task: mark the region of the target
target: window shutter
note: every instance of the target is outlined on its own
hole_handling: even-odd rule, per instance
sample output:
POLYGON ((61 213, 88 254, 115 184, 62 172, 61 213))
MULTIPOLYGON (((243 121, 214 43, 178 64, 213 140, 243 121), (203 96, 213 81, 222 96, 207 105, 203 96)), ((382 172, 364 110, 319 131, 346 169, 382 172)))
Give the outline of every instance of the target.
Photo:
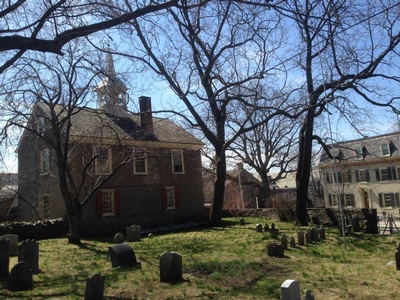
POLYGON ((356 182, 360 182, 359 170, 355 170, 355 172, 356 182))
POLYGON ((351 170, 346 171, 348 172, 348 182, 351 183, 352 182, 351 171, 351 170))
POLYGON ((167 193, 166 188, 162 188, 161 193, 162 203, 162 207, 165 211, 167 208, 167 193))
POLYGON ((375 169, 376 180, 379 181, 380 181, 380 170, 379 169, 375 169))
POLYGON ((332 195, 330 194, 328 195, 329 201, 329 205, 332 206, 333 206, 332 203, 332 195))
POLYGON ((383 197, 382 193, 379 193, 379 203, 380 207, 383 207, 383 197))
POLYGON ((330 178, 329 173, 325 173, 327 183, 330 183, 330 178))
POLYGON ((369 170, 365 170, 366 176, 366 181, 369 182, 370 180, 369 170))
POLYGON ((337 172, 337 179, 339 183, 340 183, 344 182, 342 180, 342 173, 341 172, 337 172))
POLYGON ((179 208, 180 206, 180 197, 179 188, 177 187, 175 187, 175 208, 179 208))
POLYGON ((399 193, 395 193, 395 205, 396 207, 400 207, 400 198, 399 195, 400 197, 399 193))
POLYGON ((121 202, 120 191, 116 190, 114 192, 114 210, 116 215, 119 215, 121 211, 121 202))
POLYGON ((100 191, 99 190, 96 194, 96 215, 98 216, 102 216, 103 214, 103 209, 102 192, 100 191))
POLYGON ((391 180, 393 179, 392 172, 392 168, 390 167, 387 168, 388 175, 388 179, 391 180))
POLYGON ((355 206, 355 195, 353 194, 351 194, 351 206, 355 206))
POLYGON ((395 193, 391 193, 391 206, 393 207, 395 204, 395 193))
POLYGON ((390 172, 389 172, 391 175, 391 179, 393 180, 397 180, 397 178, 396 167, 390 167, 390 172))

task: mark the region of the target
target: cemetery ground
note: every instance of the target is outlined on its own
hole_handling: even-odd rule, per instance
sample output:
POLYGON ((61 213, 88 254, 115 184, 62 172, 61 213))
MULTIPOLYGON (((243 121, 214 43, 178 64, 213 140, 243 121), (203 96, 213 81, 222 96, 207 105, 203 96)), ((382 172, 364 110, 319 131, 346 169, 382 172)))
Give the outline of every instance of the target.
MULTIPOLYGON (((283 258, 267 256, 266 246, 270 243, 279 243, 283 233, 289 238, 293 237, 297 240, 297 233, 300 228, 288 223, 258 218, 245 218, 246 224, 242 227, 237 218, 224 219, 224 227, 206 228, 198 228, 171 233, 156 234, 152 237, 143 237, 140 242, 129 242, 142 268, 112 269, 108 248, 113 244, 113 237, 82 240, 82 246, 68 244, 66 239, 39 240, 39 262, 40 274, 33 274, 33 290, 14 292, 8 291, 6 278, 0 277, 0 299, 84 299, 85 295, 86 278, 97 273, 105 276, 104 299, 113 299, 280 299, 280 285, 287 279, 299 280, 303 298, 306 289, 310 290, 317 300, 353 299, 357 300, 397 299, 400 274, 395 265, 386 265, 395 259, 396 243, 400 241, 398 235, 369 235, 361 233, 353 233, 346 236, 346 247, 340 231, 336 228, 326 228, 326 240, 302 246, 288 247, 283 258), (182 265, 183 281, 173 284, 160 282, 159 257, 164 251, 175 251, 182 255, 182 265), (280 233, 256 232, 256 223, 269 224, 273 223, 280 233)), ((10 270, 17 262, 17 257, 10 257, 10 270)))

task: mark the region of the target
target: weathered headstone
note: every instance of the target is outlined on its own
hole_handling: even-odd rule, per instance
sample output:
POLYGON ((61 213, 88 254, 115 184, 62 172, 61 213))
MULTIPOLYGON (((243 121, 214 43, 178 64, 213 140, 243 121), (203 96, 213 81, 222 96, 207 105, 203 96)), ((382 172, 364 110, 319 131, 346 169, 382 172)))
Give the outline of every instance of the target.
POLYGON ((326 239, 326 235, 325 228, 323 225, 321 225, 319 230, 320 232, 320 238, 321 240, 325 240, 326 239))
POLYGON ((148 238, 153 238, 154 237, 153 233, 149 233, 148 236, 148 238))
POLYGON ((256 227, 256 231, 258 232, 262 232, 263 231, 262 224, 257 224, 256 227))
POLYGON ((33 239, 29 240, 30 239, 23 241, 19 247, 18 260, 19 262, 23 262, 22 261, 26 263, 33 274, 38 274, 39 272, 39 245, 37 241, 33 239))
POLYGON ((3 239, 1 240, 0 241, 0 276, 3 276, 8 274, 9 272, 9 256, 10 258, 9 251, 9 240, 7 239, 3 239))
POLYGON ((400 245, 398 242, 396 246, 395 258, 396 266, 396 270, 399 271, 400 269, 400 245))
POLYGON ((275 229, 275 225, 273 222, 271 225, 271 231, 274 231, 275 229))
POLYGON ((264 231, 267 232, 269 231, 269 225, 266 223, 264 227, 264 231))
POLYGON ((312 242, 312 236, 311 229, 307 229, 305 236, 306 238, 306 242, 307 244, 311 244, 312 242))
POLYGON ((290 246, 293 248, 297 247, 296 246, 295 238, 293 237, 291 237, 290 242, 290 246))
POLYGON ((13 291, 20 291, 29 290, 33 288, 32 272, 29 268, 28 264, 24 262, 19 262, 12 268, 10 273, 8 276, 8 290, 13 291))
POLYGON ((160 282, 173 283, 178 282, 183 280, 182 275, 182 257, 179 253, 175 252, 164 252, 160 257, 159 263, 161 264, 159 265, 160 271, 160 282))
POLYGON ((276 257, 284 257, 284 249, 282 245, 277 245, 279 244, 270 243, 272 244, 267 245, 267 252, 269 256, 276 257))
POLYGON ((284 250, 287 250, 288 248, 288 240, 285 234, 283 234, 281 238, 281 244, 284 250))
POLYGON ((245 221, 244 218, 241 218, 240 221, 240 225, 243 226, 245 225, 245 221))
POLYGON ((351 218, 351 222, 353 227, 354 232, 356 232, 360 231, 359 218, 357 215, 354 215, 352 219, 351 218))
POLYGON ((316 227, 318 226, 314 226, 311 230, 312 237, 312 241, 316 243, 319 241, 319 229, 316 227))
POLYGON ((141 239, 141 226, 139 225, 132 225, 128 227, 126 227, 126 240, 129 242, 133 242, 140 241, 141 239))
POLYGON ((119 233, 115 234, 114 238, 114 242, 115 244, 119 244, 124 243, 125 239, 125 237, 122 233, 119 233))
POLYGON ((9 245, 10 256, 17 256, 18 254, 18 243, 19 239, 18 235, 12 234, 7 234, 0 236, 0 240, 3 239, 8 239, 10 244, 9 245))
POLYGON ((303 246, 305 245, 304 232, 305 231, 302 230, 298 231, 298 242, 299 246, 303 246))
POLYGON ((311 291, 307 289, 305 292, 305 296, 304 300, 315 300, 315 298, 311 293, 311 291))
POLYGON ((300 287, 300 285, 298 281, 289 279, 284 281, 281 286, 281 292, 282 300, 301 300, 300 287))
POLYGON ((102 275, 98 273, 88 278, 87 277, 86 281, 85 300, 100 300, 104 299, 104 288, 105 276, 102 276, 102 275))
POLYGON ((119 268, 139 267, 142 265, 138 262, 137 262, 135 254, 132 248, 129 244, 123 243, 124 244, 120 244, 114 245, 109 247, 109 254, 111 259, 112 267, 115 268, 119 268))

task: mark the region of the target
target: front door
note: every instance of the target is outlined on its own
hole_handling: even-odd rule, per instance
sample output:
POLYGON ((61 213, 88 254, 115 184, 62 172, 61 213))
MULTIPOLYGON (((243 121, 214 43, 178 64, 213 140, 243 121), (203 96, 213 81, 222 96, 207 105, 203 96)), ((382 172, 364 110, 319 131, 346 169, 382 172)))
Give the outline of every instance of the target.
POLYGON ((369 208, 369 197, 368 192, 364 192, 363 196, 364 200, 364 206, 365 208, 369 208))

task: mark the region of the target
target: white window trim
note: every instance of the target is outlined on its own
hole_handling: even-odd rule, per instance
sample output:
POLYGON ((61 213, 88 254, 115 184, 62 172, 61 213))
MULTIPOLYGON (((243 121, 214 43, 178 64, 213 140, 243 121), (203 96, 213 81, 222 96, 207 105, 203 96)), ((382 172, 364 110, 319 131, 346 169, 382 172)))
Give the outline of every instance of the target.
POLYGON ((392 209, 393 205, 394 198, 393 200, 392 198, 392 194, 390 193, 382 193, 382 201, 384 206, 383 207, 383 208, 388 209, 392 209), (392 205, 388 206, 386 204, 386 202, 385 197, 388 196, 389 196, 390 200, 390 204, 392 205))
POLYGON ((172 149, 171 152, 172 169, 173 174, 185 174, 185 166, 184 161, 183 150, 179 149, 172 149), (176 172, 174 168, 175 163, 174 162, 174 152, 179 152, 180 154, 182 166, 182 172, 176 172))
POLYGON ((389 172, 387 168, 380 168, 379 171, 380 178, 380 182, 384 181, 388 181, 390 180, 389 177, 389 172), (385 171, 386 173, 386 177, 388 178, 384 179, 383 180, 383 176, 382 171, 385 171))
POLYGON ((112 154, 111 147, 107 146, 108 147, 102 146, 94 146, 94 154, 96 157, 94 161, 95 165, 95 174, 98 175, 108 175, 112 173, 112 154), (103 148, 106 152, 107 150, 108 158, 108 170, 106 170, 106 167, 101 168, 101 170, 97 170, 100 168, 98 166, 99 162, 98 157, 98 151, 96 151, 100 148, 103 148))
POLYGON ((40 150, 40 174, 43 175, 48 174, 50 169, 50 152, 48 148, 47 148, 40 150), (45 163, 45 159, 47 159, 47 162, 45 166, 45 163))
POLYGON ((390 144, 387 142, 383 143, 381 143, 379 147, 380 147, 381 157, 389 157, 391 156, 390 149, 390 144), (388 154, 384 154, 382 146, 383 147, 384 145, 388 146, 387 147, 388 154))
POLYGON ((147 175, 148 173, 147 153, 146 149, 135 149, 137 150, 133 150, 133 155, 132 153, 133 159, 133 173, 136 175, 147 175), (136 169, 136 151, 143 151, 144 155, 145 172, 138 172, 136 169))
POLYGON ((363 160, 364 158, 363 151, 363 147, 361 146, 356 146, 354 150, 355 154, 355 159, 358 160, 363 160))
POLYGON ((111 189, 106 189, 108 190, 101 190, 102 196, 101 194, 102 206, 102 216, 104 217, 111 216, 115 216, 115 190, 111 189), (104 198, 105 194, 109 194, 109 195, 111 198, 111 212, 104 212, 105 206, 104 204, 105 202, 104 198))

